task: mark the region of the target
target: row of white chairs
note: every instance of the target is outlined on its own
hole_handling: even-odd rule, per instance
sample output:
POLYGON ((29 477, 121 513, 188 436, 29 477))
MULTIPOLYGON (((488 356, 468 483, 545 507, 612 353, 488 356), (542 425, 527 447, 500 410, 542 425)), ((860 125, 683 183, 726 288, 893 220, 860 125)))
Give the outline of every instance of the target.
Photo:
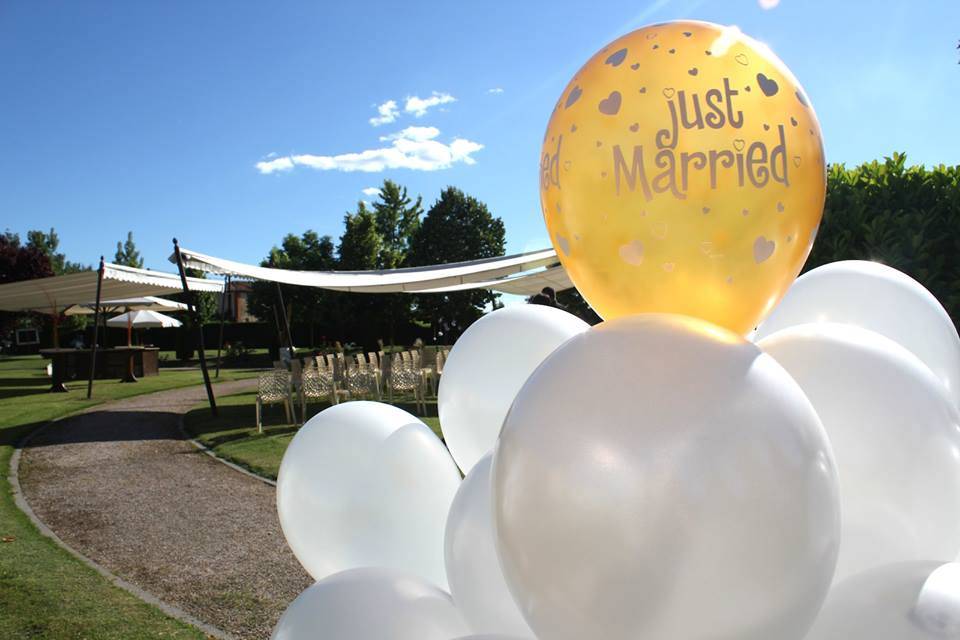
POLYGON ((368 399, 393 401, 395 394, 413 394, 417 410, 426 412, 426 399, 429 392, 436 396, 440 377, 449 349, 425 349, 426 357, 419 349, 390 354, 381 351, 346 355, 341 352, 321 355, 303 360, 292 360, 288 369, 276 361, 273 370, 263 373, 259 378, 256 405, 256 422, 258 430, 262 432, 263 405, 278 403, 283 404, 288 424, 305 421, 309 402, 316 401, 336 404, 343 400, 368 399), (300 407, 300 421, 297 420, 296 404, 300 407))

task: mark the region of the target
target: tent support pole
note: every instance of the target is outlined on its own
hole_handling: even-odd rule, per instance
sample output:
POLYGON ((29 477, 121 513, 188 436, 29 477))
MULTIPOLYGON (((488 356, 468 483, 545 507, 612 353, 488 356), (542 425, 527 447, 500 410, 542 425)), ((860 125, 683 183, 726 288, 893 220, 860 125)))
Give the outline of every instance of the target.
POLYGON ((96 357, 97 353, 100 315, 102 282, 105 270, 105 265, 103 256, 101 255, 98 270, 97 288, 94 313, 94 328, 93 343, 91 348, 90 365, 90 372, 88 382, 87 395, 87 399, 91 399, 93 383, 96 367, 96 357))
MULTIPOLYGON (((52 382, 50 390, 51 393, 58 393, 69 392, 64 383, 61 375, 63 367, 58 365, 59 358, 55 355, 51 358, 52 382)), ((53 347, 55 352, 60 349, 59 330, 59 310, 54 301, 52 311, 53 333, 53 347)))
POLYGON ((180 250, 177 239, 174 237, 173 241, 176 260, 183 290, 187 299, 188 311, 191 315, 198 331, 199 353, 200 363, 205 387, 212 415, 217 418, 218 412, 206 362, 203 334, 203 328, 195 299, 195 294, 189 290, 188 284, 180 250))
POLYGON ((52 333, 53 349, 60 349, 59 330, 59 321, 60 313, 55 301, 54 302, 52 312, 52 333))
POLYGON ((125 376, 120 381, 124 383, 136 383, 138 380, 135 375, 135 357, 132 348, 132 319, 130 307, 125 307, 124 312, 127 317, 127 370, 125 376))
POLYGON ((226 300, 228 295, 230 295, 230 290, 231 276, 228 274, 225 279, 225 290, 221 297, 220 320, 217 354, 215 378, 219 379, 221 363, 221 353, 223 345, 225 317, 227 306, 226 300))
POLYGON ((276 334, 278 341, 277 343, 278 347, 278 358, 280 358, 279 352, 282 348, 283 338, 283 332, 280 327, 279 318, 277 310, 277 306, 275 302, 271 306, 274 323, 276 334))
POLYGON ((276 284, 276 290, 283 321, 283 325, 286 332, 288 349, 291 360, 295 359, 294 347, 292 341, 292 335, 288 316, 279 281, 276 284))

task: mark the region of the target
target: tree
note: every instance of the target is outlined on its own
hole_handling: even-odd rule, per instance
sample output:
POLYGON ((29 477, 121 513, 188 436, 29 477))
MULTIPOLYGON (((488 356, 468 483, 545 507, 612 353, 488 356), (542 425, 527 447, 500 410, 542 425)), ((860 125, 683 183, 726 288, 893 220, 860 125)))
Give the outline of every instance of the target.
POLYGON ((357 212, 345 214, 344 219, 345 230, 339 241, 337 267, 342 270, 365 270, 376 269, 380 264, 381 255, 383 250, 383 243, 378 224, 374 213, 368 210, 363 202, 359 202, 357 212))
MULTIPOLYGON (((359 202, 356 213, 347 213, 344 217, 344 232, 339 241, 337 269, 342 270, 372 270, 379 267, 383 246, 383 240, 379 232, 375 214, 367 208, 363 202, 359 202)), ((359 335, 368 335, 372 332, 377 335, 390 335, 392 343, 392 331, 395 319, 391 307, 391 295, 344 294, 337 297, 336 311, 337 315, 336 329, 340 337, 344 338, 349 330, 359 335)))
POLYGON ((602 320, 600 317, 586 301, 575 287, 566 290, 556 292, 558 303, 564 307, 566 311, 578 316, 586 322, 592 325, 599 324, 602 320))
MULTIPOLYGON (((48 256, 35 246, 22 246, 18 235, 7 230, 0 238, 0 285, 19 281, 52 276, 54 272, 48 256)), ((14 326, 21 314, 5 312, 0 312, 0 331, 4 334, 14 326)))
POLYGON ((423 212, 421 196, 417 196, 415 203, 408 195, 407 189, 389 180, 385 180, 376 201, 372 203, 376 222, 376 227, 381 239, 378 263, 380 269, 395 269, 403 266, 413 236, 419 224, 423 212))
MULTIPOLYGON (((440 197, 431 207, 419 226, 411 242, 408 262, 412 267, 494 257, 503 255, 505 246, 505 229, 502 220, 492 215, 485 204, 452 186, 442 190, 440 197)), ((452 341, 482 314, 487 305, 492 305, 499 296, 484 289, 444 294, 420 294, 415 297, 415 315, 419 320, 429 323, 435 340, 452 341)))
POLYGON ((908 166, 905 153, 895 153, 881 161, 874 161, 849 169, 839 163, 828 166, 827 191, 823 218, 804 271, 834 261, 855 259, 881 262, 906 273, 928 288, 945 307, 956 324, 960 324, 960 261, 956 257, 960 249, 960 166, 908 166))
MULTIPOLYGON (((266 260, 261 262, 261 266, 297 270, 324 271, 334 269, 336 265, 335 248, 331 236, 319 236, 314 230, 308 230, 301 235, 287 234, 279 247, 274 246, 266 260)), ((315 288, 280 285, 290 322, 309 326, 311 346, 316 345, 315 326, 329 323, 333 319, 332 300, 337 293, 315 288)), ((262 320, 272 321, 277 296, 275 283, 258 281, 252 285, 252 291, 248 302, 251 313, 262 320)))
POLYGON ((11 245, 19 248, 20 244, 20 237, 18 233, 12 232, 8 227, 2 236, 3 240, 8 246, 11 245))
POLYGON ((129 231, 125 242, 118 242, 114 260, 115 264, 138 268, 143 268, 143 261, 133 239, 132 231, 129 231))
POLYGON ((50 259, 45 252, 34 246, 20 244, 19 235, 8 231, 0 237, 0 284, 51 276, 54 274, 50 259))
POLYGON ((33 247, 47 255, 50 260, 54 274, 60 275, 90 270, 90 267, 77 262, 67 261, 65 255, 57 251, 59 247, 59 237, 54 228, 51 227, 48 234, 40 230, 30 230, 27 234, 28 241, 27 246, 33 247))
MULTIPOLYGON (((381 240, 381 245, 376 268, 385 269, 394 269, 406 266, 407 256, 412 238, 416 232, 423 212, 421 195, 414 201, 408 194, 407 189, 389 180, 385 180, 376 201, 372 203, 375 215, 376 228, 381 240)), ((411 316, 411 298, 406 294, 400 293, 378 295, 374 300, 382 309, 381 317, 387 319, 382 328, 392 345, 395 341, 396 326, 410 322, 411 316)))

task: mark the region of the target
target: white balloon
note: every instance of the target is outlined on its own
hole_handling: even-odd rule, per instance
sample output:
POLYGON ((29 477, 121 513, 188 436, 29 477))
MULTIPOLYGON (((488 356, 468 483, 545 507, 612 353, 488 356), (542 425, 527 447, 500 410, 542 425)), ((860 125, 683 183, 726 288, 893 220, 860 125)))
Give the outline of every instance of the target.
POLYGON ((492 454, 488 453, 473 468, 463 481, 451 507, 447 522, 445 541, 445 553, 448 582, 454 601, 471 630, 477 633, 495 633, 528 637, 533 636, 508 589, 500 567, 493 536, 492 509, 490 486, 490 474, 492 454))
POLYGON ((536 640, 529 636, 525 637, 513 636, 509 636, 497 634, 482 634, 478 635, 464 636, 453 640, 536 640))
POLYGON ((310 586, 294 600, 280 619, 271 636, 272 640, 446 640, 468 632, 448 593, 416 576, 382 568, 360 568, 337 573, 310 586))
POLYGON ((811 405, 787 372, 754 345, 726 330, 692 318, 650 314, 610 320, 566 342, 539 367, 518 394, 497 444, 492 473, 495 531, 503 573, 521 611, 538 637, 551 640, 618 639, 710 640, 798 640, 809 628, 831 582, 839 543, 839 505, 836 472, 829 442, 811 405))
POLYGON ((480 318, 463 333, 454 345, 444 366, 438 393, 438 412, 444 439, 454 459, 465 474, 494 446, 504 419, 516 394, 531 373, 548 355, 569 338, 586 330, 590 326, 576 316, 558 309, 542 305, 525 304, 505 307, 480 318))
POLYGON ((761 339, 787 327, 806 323, 835 322, 855 325, 881 334, 899 343, 920 358, 947 386, 954 404, 960 406, 960 337, 949 315, 937 299, 918 282, 900 271, 878 263, 863 261, 842 261, 825 265, 812 270, 797 279, 771 314, 758 329, 756 339, 761 339))
POLYGON ((872 569, 849 577, 832 589, 822 611, 809 635, 807 640, 943 640, 949 638, 960 638, 960 564, 922 561, 888 565, 872 569))
POLYGON ((794 326, 760 340, 758 346, 777 360, 797 381, 817 411, 833 445, 841 485, 842 539, 835 581, 870 568, 897 562, 955 557, 960 549, 960 416, 934 374, 918 358, 898 344, 878 334, 850 325, 825 323, 794 326))
POLYGON ((441 441, 419 419, 400 409, 380 402, 347 402, 328 408, 310 419, 291 441, 281 463, 277 484, 277 503, 280 522, 290 548, 307 571, 317 580, 346 569, 365 566, 391 567, 422 576, 440 587, 447 588, 443 554, 443 539, 447 513, 460 483, 460 474, 441 441))

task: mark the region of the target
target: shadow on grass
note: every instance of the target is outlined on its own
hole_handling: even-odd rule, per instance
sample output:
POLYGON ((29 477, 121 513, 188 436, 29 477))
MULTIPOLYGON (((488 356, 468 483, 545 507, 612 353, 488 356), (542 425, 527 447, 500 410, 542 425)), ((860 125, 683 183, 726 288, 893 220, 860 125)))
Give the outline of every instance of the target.
POLYGON ((45 387, 15 388, 4 388, 0 385, 0 400, 30 396, 50 393, 49 386, 45 387))
MULTIPOLYGON (((229 442, 261 436, 282 435, 296 432, 300 425, 292 425, 287 422, 285 412, 281 404, 264 405, 262 420, 264 428, 263 434, 256 433, 255 408, 256 392, 229 395, 218 407, 218 416, 214 419, 208 407, 199 407, 189 411, 185 416, 184 423, 189 436, 203 439, 208 445, 215 446, 229 442)), ((436 401, 426 403, 426 413, 419 412, 413 399, 394 398, 393 405, 419 417, 435 417, 437 413, 436 401)), ((307 404, 304 422, 326 409, 331 405, 325 402, 307 404)), ((298 404, 295 408, 298 416, 301 410, 298 404)))
POLYGON ((4 377, 0 378, 0 388, 19 388, 44 389, 49 387, 50 383, 49 379, 34 375, 35 376, 13 377, 4 377))
POLYGON ((259 438, 263 438, 287 435, 296 433, 300 427, 295 425, 284 425, 280 426, 264 427, 263 433, 258 433, 253 430, 240 430, 224 433, 214 436, 209 436, 204 437, 204 441, 207 446, 211 448, 215 448, 233 442, 255 440, 259 438))

